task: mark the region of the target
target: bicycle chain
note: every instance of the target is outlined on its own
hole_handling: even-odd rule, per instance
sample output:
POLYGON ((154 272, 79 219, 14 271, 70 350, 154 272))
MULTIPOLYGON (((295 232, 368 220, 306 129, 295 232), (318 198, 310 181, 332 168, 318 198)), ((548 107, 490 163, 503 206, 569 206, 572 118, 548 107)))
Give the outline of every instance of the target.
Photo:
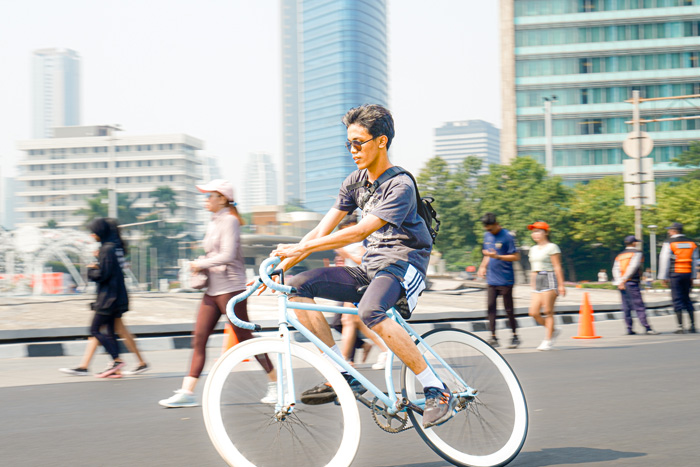
POLYGON ((391 415, 386 412, 386 405, 375 396, 370 407, 373 419, 380 428, 389 433, 396 434, 407 430, 413 428, 413 425, 411 424, 406 411, 400 412, 394 415, 391 415))

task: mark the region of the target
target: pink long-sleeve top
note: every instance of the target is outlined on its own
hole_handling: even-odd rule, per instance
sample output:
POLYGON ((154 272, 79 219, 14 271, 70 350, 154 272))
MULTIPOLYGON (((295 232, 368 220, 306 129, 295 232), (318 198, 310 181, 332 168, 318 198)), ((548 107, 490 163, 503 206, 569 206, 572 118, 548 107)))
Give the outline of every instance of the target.
POLYGON ((246 275, 240 240, 240 224, 237 218, 231 214, 228 208, 224 208, 213 214, 207 229, 203 243, 206 254, 205 258, 194 262, 196 266, 202 270, 206 269, 208 274, 208 283, 206 295, 215 296, 236 291, 240 291, 246 288, 246 275))

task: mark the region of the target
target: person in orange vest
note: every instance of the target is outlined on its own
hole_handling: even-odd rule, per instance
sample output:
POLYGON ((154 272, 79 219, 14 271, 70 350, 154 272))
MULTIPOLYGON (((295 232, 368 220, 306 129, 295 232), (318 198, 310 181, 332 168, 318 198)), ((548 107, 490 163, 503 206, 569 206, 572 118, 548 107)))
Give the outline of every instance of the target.
POLYGON ((643 256, 642 252, 638 248, 639 241, 634 235, 630 235, 624 238, 625 250, 616 257, 613 267, 613 284, 617 286, 620 291, 622 300, 622 309, 627 327, 627 335, 633 335, 637 334, 633 329, 632 310, 634 310, 641 324, 646 329, 645 334, 654 335, 659 334, 652 329, 647 320, 645 305, 643 301, 640 286, 642 278, 643 256))
POLYGON ((692 333, 696 332, 694 316, 694 308, 690 296, 693 280, 696 275, 696 266, 698 258, 698 248, 694 241, 683 235, 683 224, 675 222, 668 228, 668 237, 662 247, 659 258, 659 266, 658 279, 670 284, 674 309, 676 313, 679 327, 675 333, 680 334, 684 333, 682 312, 685 310, 689 313, 690 325, 688 332, 692 333))

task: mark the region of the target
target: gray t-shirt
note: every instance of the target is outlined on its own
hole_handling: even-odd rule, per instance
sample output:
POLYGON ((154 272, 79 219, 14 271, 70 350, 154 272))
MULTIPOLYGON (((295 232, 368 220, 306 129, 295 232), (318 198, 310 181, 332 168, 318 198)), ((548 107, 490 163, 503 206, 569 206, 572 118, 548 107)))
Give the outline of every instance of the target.
POLYGON ((334 208, 342 211, 351 212, 360 207, 364 216, 371 214, 387 222, 385 226, 372 233, 364 242, 366 250, 362 264, 371 279, 380 271, 385 270, 400 278, 404 278, 409 264, 413 266, 425 277, 432 247, 432 239, 424 222, 417 212, 415 187, 410 177, 405 174, 396 175, 378 187, 375 193, 365 201, 369 189, 362 187, 349 191, 348 186, 367 178, 366 170, 356 170, 349 175, 342 184, 334 208))

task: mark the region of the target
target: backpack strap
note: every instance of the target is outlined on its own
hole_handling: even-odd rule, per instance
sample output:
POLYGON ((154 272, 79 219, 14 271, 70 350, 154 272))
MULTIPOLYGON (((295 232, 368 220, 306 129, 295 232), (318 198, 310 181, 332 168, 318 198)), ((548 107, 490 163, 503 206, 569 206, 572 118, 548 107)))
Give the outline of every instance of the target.
POLYGON ((355 183, 348 185, 348 190, 353 190, 364 187, 369 189, 370 194, 374 194, 379 186, 388 180, 401 173, 409 173, 404 169, 397 166, 392 166, 379 176, 373 183, 369 183, 366 170, 365 169, 364 177, 359 181, 355 183))

